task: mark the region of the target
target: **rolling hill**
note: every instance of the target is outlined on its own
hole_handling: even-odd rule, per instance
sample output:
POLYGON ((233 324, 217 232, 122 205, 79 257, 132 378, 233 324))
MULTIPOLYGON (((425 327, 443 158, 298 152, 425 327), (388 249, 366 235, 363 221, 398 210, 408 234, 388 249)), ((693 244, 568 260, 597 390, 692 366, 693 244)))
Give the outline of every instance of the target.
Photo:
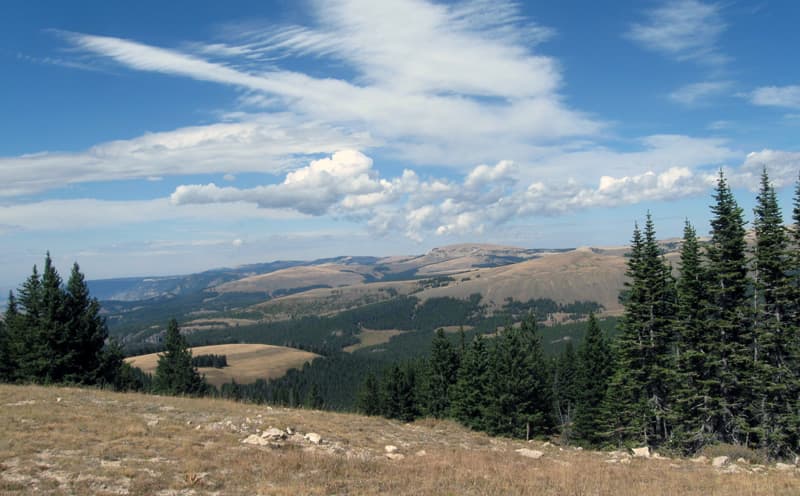
MULTIPOLYGON (((272 379, 282 376, 290 369, 297 368, 319 356, 313 353, 292 348, 260 344, 227 344, 206 346, 190 348, 194 356, 210 354, 227 356, 228 366, 223 368, 202 367, 197 369, 200 373, 205 375, 207 381, 211 384, 218 387, 233 380, 240 384, 252 383, 259 379, 272 379)), ((127 362, 147 373, 154 373, 156 369, 158 360, 158 354, 141 355, 127 358, 127 362)))

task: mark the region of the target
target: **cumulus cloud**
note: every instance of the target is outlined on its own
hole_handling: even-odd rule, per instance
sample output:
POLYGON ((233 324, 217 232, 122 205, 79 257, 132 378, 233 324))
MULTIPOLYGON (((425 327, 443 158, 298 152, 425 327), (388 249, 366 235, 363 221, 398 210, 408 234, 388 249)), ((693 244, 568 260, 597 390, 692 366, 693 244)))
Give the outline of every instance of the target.
POLYGON ((695 0, 671 0, 646 13, 645 21, 633 25, 627 35, 631 39, 639 43, 646 48, 656 51, 679 61, 694 61, 714 65, 723 64, 728 58, 720 52, 718 45, 719 38, 726 29, 726 25, 722 19, 720 5, 715 3, 706 3, 695 0))
POLYGON ((785 107, 795 109, 800 109, 800 85, 786 86, 780 87, 776 86, 760 87, 753 91, 751 95, 751 102, 756 105, 765 106, 785 107))

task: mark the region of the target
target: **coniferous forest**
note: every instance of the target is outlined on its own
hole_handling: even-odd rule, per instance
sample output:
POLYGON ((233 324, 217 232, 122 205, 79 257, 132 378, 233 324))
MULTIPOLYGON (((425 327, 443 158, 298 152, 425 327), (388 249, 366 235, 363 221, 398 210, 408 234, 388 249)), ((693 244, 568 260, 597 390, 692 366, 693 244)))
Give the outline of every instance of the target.
MULTIPOLYGON (((585 323, 585 335, 575 348, 570 342, 557 357, 545 354, 534 313, 500 327, 448 334, 439 328, 429 346, 431 352, 391 364, 334 350, 279 379, 248 384, 226 384, 218 391, 206 384, 195 368, 202 365, 226 366, 225 356, 193 356, 175 320, 170 320, 156 374, 153 378, 122 362, 122 349, 111 340, 97 300, 91 298, 77 263, 65 284, 47 255, 41 276, 36 270, 10 298, 0 329, 0 381, 58 383, 140 390, 162 394, 217 395, 238 400, 348 410, 408 421, 424 416, 454 419, 475 430, 518 438, 558 436, 561 442, 595 448, 645 445, 667 452, 689 455, 713 444, 729 444, 753 449, 774 460, 800 454, 800 181, 796 189, 788 228, 766 170, 761 175, 750 231, 722 171, 718 178, 711 207, 710 237, 701 239, 688 219, 685 224, 679 258, 672 266, 658 244, 655 222, 648 211, 643 225, 634 225, 627 265, 627 283, 620 297, 625 309, 614 334, 604 332, 593 313, 585 323)), ((400 301, 424 316, 408 298, 400 301)), ((466 317, 475 313, 460 307, 455 309, 466 317)))
POLYGON ((623 300, 625 310, 613 343, 599 329, 594 315, 588 319, 586 337, 576 351, 570 345, 558 358, 544 359, 534 319, 530 318, 518 326, 507 325, 493 340, 478 335, 469 343, 454 344, 441 332, 436 335, 429 360, 395 365, 381 377, 367 376, 357 403, 362 412, 407 420, 423 415, 453 418, 472 428, 495 434, 519 437, 560 435, 562 440, 591 448, 645 445, 673 453, 694 454, 707 445, 723 443, 747 447, 773 459, 795 456, 800 448, 800 182, 795 192, 791 227, 787 229, 766 169, 762 174, 754 211, 753 240, 748 243, 743 209, 739 207, 721 171, 713 197, 710 239, 702 242, 687 219, 677 268, 671 266, 660 250, 652 217, 648 212, 644 226, 634 225, 623 300))

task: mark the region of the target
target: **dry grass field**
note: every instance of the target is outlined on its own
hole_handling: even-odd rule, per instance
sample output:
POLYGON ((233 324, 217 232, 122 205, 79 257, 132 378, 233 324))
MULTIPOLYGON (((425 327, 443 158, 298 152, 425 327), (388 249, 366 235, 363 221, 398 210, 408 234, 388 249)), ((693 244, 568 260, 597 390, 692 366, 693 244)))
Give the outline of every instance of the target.
MULTIPOLYGON (((253 383, 258 379, 268 379, 282 377, 290 368, 298 368, 320 355, 292 348, 261 344, 226 344, 197 347, 191 349, 194 356, 207 354, 226 355, 229 366, 221 369, 206 367, 199 368, 200 373, 205 374, 207 381, 217 387, 234 379, 239 384, 253 383)), ((127 358, 126 361, 148 373, 154 373, 156 369, 158 360, 158 354, 149 354, 127 358)))
POLYGON ((193 495, 314 495, 318 494, 477 495, 517 494, 550 496, 607 495, 623 496, 732 495, 740 496, 763 495, 787 496, 800 494, 800 476, 794 467, 755 466, 742 462, 721 469, 683 459, 632 459, 623 454, 582 451, 543 444, 492 438, 465 429, 450 422, 425 420, 409 424, 352 415, 241 404, 220 400, 159 397, 66 388, 0 385, 0 494, 193 495), (261 440, 269 426, 294 432, 283 439, 261 440), (525 447, 543 452, 540 459, 526 458, 515 451, 525 447), (322 442, 304 439, 303 434, 319 433, 322 442), (397 447, 396 453, 386 454, 388 444, 397 447), (241 442, 245 439, 260 441, 256 445, 241 442))
POLYGON ((350 353, 363 348, 375 345, 387 343, 392 337, 402 334, 409 331, 397 330, 376 330, 362 329, 356 337, 359 339, 359 343, 345 347, 343 351, 350 353))

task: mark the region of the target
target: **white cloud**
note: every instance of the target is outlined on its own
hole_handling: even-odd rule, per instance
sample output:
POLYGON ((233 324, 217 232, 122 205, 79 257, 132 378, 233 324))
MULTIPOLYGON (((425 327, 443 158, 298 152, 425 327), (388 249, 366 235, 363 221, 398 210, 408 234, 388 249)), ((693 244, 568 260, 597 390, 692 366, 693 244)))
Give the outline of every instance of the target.
POLYGON ((796 183, 800 174, 800 152, 794 152, 765 149, 758 152, 752 152, 748 154, 744 163, 735 173, 731 181, 733 186, 745 187, 754 191, 758 188, 762 170, 766 167, 771 181, 776 188, 784 187, 796 183))
POLYGON ((695 61, 713 65, 725 63, 728 58, 719 51, 718 42, 726 27, 720 13, 721 7, 715 3, 705 3, 695 0, 672 0, 646 13, 646 22, 633 24, 627 36, 647 48, 661 53, 679 61, 695 61))
POLYGON ((134 179, 153 179, 171 175, 214 173, 223 170, 242 172, 258 172, 274 174, 286 170, 297 163, 297 158, 322 153, 329 153, 341 148, 367 145, 371 142, 367 136, 355 134, 345 135, 341 130, 315 123, 301 123, 289 114, 247 115, 240 121, 182 128, 170 132, 149 133, 133 139, 102 143, 82 152, 74 153, 47 152, 11 157, 0 158, 0 198, 28 194, 76 183, 134 179))
POLYGON ((776 86, 760 87, 753 91, 751 95, 751 102, 756 105, 765 106, 770 106, 783 107, 795 109, 800 109, 800 85, 786 86, 780 87, 776 86))
POLYGON ((711 97, 721 94, 729 90, 732 86, 732 82, 728 81, 703 81, 705 82, 694 83, 685 85, 670 93, 669 98, 678 103, 689 106, 706 104, 711 97))
POLYGON ((302 219, 302 215, 291 211, 259 208, 255 205, 242 202, 232 202, 214 205, 195 205, 185 208, 175 207, 167 198, 151 200, 117 201, 86 199, 64 200, 50 200, 28 203, 0 206, 0 226, 5 226, 7 231, 75 231, 135 224, 142 224, 167 220, 224 221, 250 219, 272 220, 277 219, 302 219))
POLYGON ((238 238, 236 239, 235 239, 230 243, 236 248, 237 248, 241 247, 244 243, 242 239, 238 238))
POLYGON ((92 54, 136 70, 156 72, 234 86, 251 92, 240 100, 243 104, 286 108, 292 115, 355 132, 369 131, 390 150, 405 160, 467 167, 478 161, 495 161, 501 158, 522 160, 531 146, 569 137, 595 135, 606 125, 567 106, 558 91, 562 74, 556 59, 532 52, 532 42, 546 39, 552 32, 520 17, 513 3, 480 1, 446 6, 418 0, 371 2, 363 0, 343 0, 313 3, 316 27, 289 27, 259 26, 237 33, 239 44, 189 45, 193 53, 147 45, 132 40, 66 32, 63 37, 82 52, 92 54), (315 77, 280 68, 281 58, 300 54, 341 61, 358 74, 354 80, 315 77))

